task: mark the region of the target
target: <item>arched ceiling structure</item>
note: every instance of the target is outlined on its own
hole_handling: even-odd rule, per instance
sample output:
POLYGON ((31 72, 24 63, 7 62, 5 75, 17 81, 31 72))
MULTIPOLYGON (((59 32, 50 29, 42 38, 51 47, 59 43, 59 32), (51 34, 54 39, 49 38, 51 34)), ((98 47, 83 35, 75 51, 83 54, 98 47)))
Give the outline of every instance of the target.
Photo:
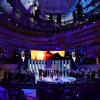
MULTIPOLYGON (((61 14, 65 16, 62 18, 62 20, 67 21, 67 20, 71 20, 73 19, 72 14, 73 10, 75 10, 75 8, 78 2, 80 2, 82 4, 83 10, 83 11, 85 14, 91 12, 89 11, 94 11, 92 10, 98 11, 98 10, 98 9, 96 10, 96 8, 98 8, 100 8, 100 7, 99 7, 100 1, 98 0, 62 0, 64 1, 60 0, 55 1, 57 0, 0 0, 0 5, 4 10, 10 14, 13 12, 15 13, 17 18, 19 18, 23 16, 29 21, 32 23, 33 15, 32 17, 33 8, 34 4, 35 4, 40 7, 40 10, 42 14, 41 13, 41 18, 44 19, 46 18, 45 14, 46 15, 51 13, 56 14, 60 13, 61 14)), ((99 12, 100 10, 100 9, 99 10, 99 12)))
POLYGON ((73 18, 72 14, 73 12, 76 8, 78 2, 80 2, 82 5, 83 9, 83 13, 85 16, 85 13, 87 18, 87 14, 95 13, 99 13, 100 11, 100 5, 99 7, 100 1, 98 0, 56 0, 58 1, 54 0, 0 0, 0 7, 7 13, 9 22, 11 21, 17 26, 21 27, 23 29, 28 31, 32 33, 32 32, 36 31, 38 33, 54 33, 60 31, 64 30, 62 29, 64 28, 59 25, 54 23, 55 24, 45 23, 44 24, 45 19, 46 21, 47 19, 48 14, 61 14, 62 16, 62 21, 63 26, 65 26, 65 30, 67 26, 65 25, 68 24, 69 23, 65 23, 70 20, 70 24, 71 23, 73 22, 71 21, 73 18), (43 21, 44 22, 40 24, 34 23, 33 13, 35 4, 36 5, 39 6, 41 14, 40 13, 40 17, 43 21))

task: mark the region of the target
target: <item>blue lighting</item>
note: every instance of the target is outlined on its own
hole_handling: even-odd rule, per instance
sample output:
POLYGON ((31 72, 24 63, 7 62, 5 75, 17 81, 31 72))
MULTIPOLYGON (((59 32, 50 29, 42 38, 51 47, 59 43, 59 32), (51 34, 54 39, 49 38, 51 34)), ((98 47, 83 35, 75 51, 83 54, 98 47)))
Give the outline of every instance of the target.
POLYGON ((0 6, 4 8, 4 10, 8 12, 8 13, 12 12, 12 8, 11 5, 6 1, 8 0, 0 0, 0 4, 1 2, 0 6))

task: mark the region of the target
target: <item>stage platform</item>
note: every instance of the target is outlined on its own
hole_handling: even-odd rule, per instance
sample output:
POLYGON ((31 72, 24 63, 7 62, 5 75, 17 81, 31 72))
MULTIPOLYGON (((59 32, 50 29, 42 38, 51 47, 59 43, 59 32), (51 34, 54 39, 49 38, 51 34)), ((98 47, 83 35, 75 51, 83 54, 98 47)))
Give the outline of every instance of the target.
POLYGON ((61 77, 57 79, 57 77, 53 77, 53 79, 50 77, 43 77, 42 80, 37 81, 43 83, 43 82, 47 83, 60 84, 71 84, 76 82, 76 78, 72 77, 61 77))

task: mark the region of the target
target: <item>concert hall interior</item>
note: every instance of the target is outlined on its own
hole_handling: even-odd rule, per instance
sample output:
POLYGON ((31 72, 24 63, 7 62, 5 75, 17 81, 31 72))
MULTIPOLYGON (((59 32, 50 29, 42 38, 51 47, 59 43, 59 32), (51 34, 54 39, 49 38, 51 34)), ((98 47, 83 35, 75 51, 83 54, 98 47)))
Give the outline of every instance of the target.
POLYGON ((100 100, 100 32, 100 0, 0 0, 0 100, 100 100))

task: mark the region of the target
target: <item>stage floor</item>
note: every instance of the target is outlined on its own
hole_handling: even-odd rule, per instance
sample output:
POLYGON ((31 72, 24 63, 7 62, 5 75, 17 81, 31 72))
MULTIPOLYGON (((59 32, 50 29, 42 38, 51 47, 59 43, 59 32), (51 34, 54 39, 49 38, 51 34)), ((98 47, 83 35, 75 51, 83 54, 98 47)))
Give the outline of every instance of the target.
POLYGON ((57 77, 53 77, 53 80, 52 77, 43 77, 41 81, 40 79, 38 82, 42 82, 51 83, 60 83, 61 84, 70 83, 68 84, 76 82, 76 78, 72 77, 61 77, 57 79, 57 77))

